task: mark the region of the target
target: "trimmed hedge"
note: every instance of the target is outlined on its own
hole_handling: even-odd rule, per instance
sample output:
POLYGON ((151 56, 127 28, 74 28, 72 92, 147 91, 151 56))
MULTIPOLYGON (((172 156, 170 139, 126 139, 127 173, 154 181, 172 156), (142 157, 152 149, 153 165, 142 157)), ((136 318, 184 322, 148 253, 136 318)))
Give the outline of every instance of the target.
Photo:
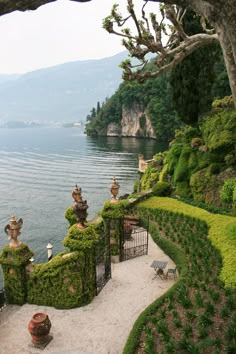
MULTIPOLYGON (((235 218, 215 214, 215 218, 209 213, 169 198, 161 198, 153 197, 136 205, 135 212, 143 219, 151 218, 150 232, 154 240, 176 264, 180 275, 173 287, 153 303, 140 315, 135 323, 126 343, 123 353, 130 354, 139 352, 150 353, 186 353, 197 353, 210 352, 219 353, 218 349, 224 349, 224 353, 235 353, 235 327, 236 323, 235 302, 235 290, 229 286, 235 284, 234 278, 228 279, 224 284, 230 288, 224 288, 219 276, 220 270, 222 275, 222 260, 217 241, 222 226, 224 236, 228 236, 229 244, 232 240, 229 235, 235 235, 236 227, 235 218), (223 326, 218 335, 218 341, 214 338, 219 326, 223 326), (177 317, 180 322, 177 328, 177 317), (198 301, 203 301, 200 305, 198 301)), ((231 242, 233 249, 231 253, 236 249, 231 242)), ((231 267, 235 270, 235 263, 231 267)))
POLYGON ((153 197, 141 203, 140 202, 139 207, 164 209, 171 212, 181 213, 204 221, 209 225, 209 238, 214 246, 219 250, 223 260, 223 266, 220 275, 220 279, 224 282, 226 287, 233 283, 236 283, 236 266, 235 261, 236 239, 236 218, 229 216, 217 214, 212 214, 205 210, 192 206, 171 198, 153 197))
POLYGON ((87 228, 83 229, 78 228, 77 224, 71 226, 68 231, 67 236, 64 238, 63 243, 64 246, 69 248, 70 250, 71 251, 88 250, 93 248, 98 241, 98 235, 92 225, 89 225, 87 228))
POLYGON ((8 303, 21 305, 25 303, 27 295, 27 289, 26 285, 27 281, 26 266, 30 263, 29 260, 33 255, 33 253, 26 244, 22 243, 19 247, 13 248, 7 245, 3 249, 0 255, 0 263, 2 266, 4 278, 4 285, 7 301, 8 303))
POLYGON ((82 251, 70 252, 72 253, 63 252, 53 258, 50 262, 43 264, 38 264, 34 266, 33 270, 29 275, 27 284, 28 292, 27 301, 33 304, 51 306, 62 309, 67 309, 84 305, 90 302, 96 294, 95 266, 94 251, 86 249, 86 253, 82 251))

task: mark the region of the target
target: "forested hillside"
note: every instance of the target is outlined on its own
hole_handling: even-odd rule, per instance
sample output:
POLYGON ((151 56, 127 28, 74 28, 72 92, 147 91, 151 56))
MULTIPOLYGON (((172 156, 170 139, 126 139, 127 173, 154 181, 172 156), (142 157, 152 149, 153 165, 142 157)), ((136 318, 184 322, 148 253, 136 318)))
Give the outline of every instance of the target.
MULTIPOLYGON (((157 139, 163 141, 172 141, 176 130, 187 124, 195 125, 200 117, 207 111, 210 111, 213 99, 220 98, 230 94, 230 90, 226 72, 221 55, 216 49, 215 62, 206 70, 196 59, 197 53, 190 57, 181 65, 171 72, 154 79, 149 79, 142 83, 123 81, 116 92, 109 99, 102 103, 98 102, 97 106, 92 108, 91 112, 87 116, 87 122, 86 133, 89 135, 107 135, 107 128, 110 123, 114 123, 121 124, 123 107, 130 110, 138 106, 141 112, 146 113, 150 119, 156 135, 157 139), (190 66, 192 69, 192 77, 189 69, 190 66), (209 75, 211 79, 209 82, 209 75)), ((150 63, 146 70, 152 70, 154 65, 150 63)), ((140 118, 140 126, 145 123, 140 118)), ((207 52, 207 58, 211 54, 207 52)))

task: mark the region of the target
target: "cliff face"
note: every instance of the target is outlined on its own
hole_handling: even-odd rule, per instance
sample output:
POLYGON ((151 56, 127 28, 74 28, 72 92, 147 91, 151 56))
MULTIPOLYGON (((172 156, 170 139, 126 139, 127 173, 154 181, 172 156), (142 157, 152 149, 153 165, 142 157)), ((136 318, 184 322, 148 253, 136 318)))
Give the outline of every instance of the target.
POLYGON ((120 124, 116 123, 110 123, 107 128, 107 136, 114 136, 135 137, 143 137, 156 139, 156 136, 149 117, 148 117, 147 113, 142 111, 138 106, 133 107, 135 108, 129 109, 122 107, 122 118, 120 124))

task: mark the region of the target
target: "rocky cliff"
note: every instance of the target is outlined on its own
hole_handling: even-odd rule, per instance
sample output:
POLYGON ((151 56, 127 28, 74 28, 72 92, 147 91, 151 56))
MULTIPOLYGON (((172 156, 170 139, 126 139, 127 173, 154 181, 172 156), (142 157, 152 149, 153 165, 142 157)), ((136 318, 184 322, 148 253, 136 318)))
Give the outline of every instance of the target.
POLYGON ((131 109, 122 108, 122 118, 120 123, 116 123, 112 122, 108 124, 107 129, 106 136, 113 136, 136 137, 141 137, 157 139, 149 117, 145 111, 143 112, 137 105, 131 109))

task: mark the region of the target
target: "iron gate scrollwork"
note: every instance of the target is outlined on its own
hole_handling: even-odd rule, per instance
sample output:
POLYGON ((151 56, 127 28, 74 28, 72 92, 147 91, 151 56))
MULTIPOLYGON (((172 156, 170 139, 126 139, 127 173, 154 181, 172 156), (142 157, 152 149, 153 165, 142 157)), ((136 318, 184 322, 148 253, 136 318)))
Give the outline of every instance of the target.
POLYGON ((123 261, 134 258, 144 255, 148 254, 148 222, 144 225, 141 221, 139 217, 136 216, 126 215, 123 221, 124 230, 121 237, 120 242, 120 260, 123 261))
POLYGON ((110 246, 110 240, 109 233, 104 231, 104 225, 101 226, 99 237, 99 241, 95 249, 96 272, 96 288, 97 296, 103 288, 111 277, 111 267, 110 246))

